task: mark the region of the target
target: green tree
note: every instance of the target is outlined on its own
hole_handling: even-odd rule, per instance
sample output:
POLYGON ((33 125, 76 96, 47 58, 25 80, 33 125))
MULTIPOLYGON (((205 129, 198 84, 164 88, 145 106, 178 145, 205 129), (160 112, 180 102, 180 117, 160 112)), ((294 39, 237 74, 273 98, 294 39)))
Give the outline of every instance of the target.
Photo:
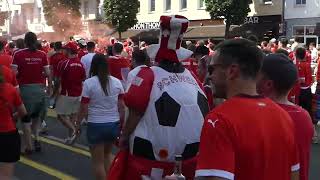
POLYGON ((226 24, 225 37, 226 38, 230 37, 229 36, 229 30, 231 25, 238 25, 243 24, 244 21, 250 11, 249 4, 253 1, 251 0, 205 0, 206 8, 207 11, 209 12, 212 19, 225 19, 226 24))
POLYGON ((44 15, 49 26, 53 26, 54 31, 59 34, 65 37, 79 33, 82 29, 81 15, 80 10, 81 3, 80 0, 42 0, 43 6, 44 15))
POLYGON ((132 27, 138 22, 137 17, 136 17, 139 10, 140 5, 139 0, 104 0, 103 8, 105 13, 104 20, 107 24, 112 25, 112 26, 119 34, 119 39, 121 39, 121 33, 132 27))

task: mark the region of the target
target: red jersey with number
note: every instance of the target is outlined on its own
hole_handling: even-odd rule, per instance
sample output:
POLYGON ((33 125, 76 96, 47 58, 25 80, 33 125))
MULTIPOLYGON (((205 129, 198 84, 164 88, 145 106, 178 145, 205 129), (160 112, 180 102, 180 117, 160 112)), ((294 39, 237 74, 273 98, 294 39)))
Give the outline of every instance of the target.
POLYGON ((299 79, 304 79, 304 82, 300 83, 301 87, 302 88, 306 88, 311 87, 312 83, 312 79, 311 64, 309 62, 305 61, 300 61, 296 64, 297 66, 299 75, 299 79))
POLYGON ((49 58, 49 62, 52 67, 53 75, 55 77, 57 77, 59 73, 58 72, 58 66, 59 62, 60 62, 67 59, 67 57, 62 53, 56 53, 49 58))
POLYGON ((1 55, 0 53, 0 65, 3 65, 8 67, 11 68, 12 61, 12 57, 6 54, 2 53, 1 55))
POLYGON ((291 119, 287 112, 269 99, 257 96, 252 96, 242 95, 233 97, 228 100, 216 108, 207 115, 202 131, 199 155, 197 165, 196 176, 214 176, 227 179, 248 180, 291 180, 291 172, 299 170, 298 152, 295 141, 293 124, 291 119))
POLYGON ((44 67, 49 67, 48 64, 47 57, 46 53, 43 52, 38 50, 34 51, 32 51, 28 49, 23 49, 16 52, 13 57, 13 63, 12 65, 17 68, 18 72, 17 78, 18 82, 20 85, 27 84, 44 84, 45 80, 44 67))
POLYGON ((108 58, 108 62, 110 73, 113 76, 119 79, 120 80, 125 80, 123 79, 127 77, 123 77, 127 75, 126 74, 125 72, 129 72, 130 68, 130 63, 129 59, 126 58, 122 56, 118 55, 115 56, 111 56, 108 58))
POLYGON ((82 64, 79 60, 78 58, 70 58, 60 63, 59 68, 59 73, 61 80, 61 95, 75 97, 81 96, 82 90, 82 83, 86 78, 85 70, 82 64))
POLYGON ((1 71, 4 78, 5 82, 10 83, 12 86, 17 87, 18 85, 18 84, 15 73, 12 70, 12 69, 2 65, 0 65, 0 71, 1 71))
POLYGON ((310 145, 312 142, 313 132, 313 127, 312 120, 308 112, 302 108, 298 106, 293 105, 289 105, 279 104, 284 110, 288 112, 291 117, 292 118, 295 131, 295 136, 296 142, 298 146, 300 165, 300 169, 299 173, 300 177, 300 180, 308 180, 309 174, 309 163, 311 146, 310 145))
POLYGON ((22 101, 17 91, 11 84, 7 83, 1 83, 0 86, 0 112, 1 116, 0 121, 0 133, 9 132, 16 130, 16 127, 14 122, 12 118, 13 109, 22 105, 22 101))

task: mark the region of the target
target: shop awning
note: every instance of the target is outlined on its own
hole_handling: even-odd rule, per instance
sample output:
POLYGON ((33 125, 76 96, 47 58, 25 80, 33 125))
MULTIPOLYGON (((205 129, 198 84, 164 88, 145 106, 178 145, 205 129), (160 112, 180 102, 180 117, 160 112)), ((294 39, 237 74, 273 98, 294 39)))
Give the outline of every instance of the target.
MULTIPOLYGON (((223 25, 217 25, 215 26, 205 26, 189 27, 187 31, 184 36, 184 39, 193 40, 197 39, 218 38, 223 38, 225 33, 225 26, 223 25)), ((152 39, 158 39, 160 31, 159 29, 143 30, 131 30, 131 29, 121 34, 122 35, 122 39, 130 38, 138 40, 144 41, 152 39)), ((119 38, 119 36, 117 32, 111 35, 117 38, 119 38)))
POLYGON ((225 32, 225 26, 223 25, 217 25, 215 26, 205 26, 193 27, 189 27, 186 34, 185 33, 184 39, 199 39, 216 38, 224 38, 225 32))

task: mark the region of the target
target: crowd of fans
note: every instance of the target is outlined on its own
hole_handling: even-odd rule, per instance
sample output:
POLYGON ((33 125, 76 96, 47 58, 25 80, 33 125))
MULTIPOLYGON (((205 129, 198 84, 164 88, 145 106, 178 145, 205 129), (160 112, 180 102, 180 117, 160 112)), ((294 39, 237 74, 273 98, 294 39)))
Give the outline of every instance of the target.
MULTIPOLYGON (((76 41, 71 37, 68 42, 55 42, 39 41, 34 33, 28 32, 23 39, 8 43, 0 42, 0 110, 2 118, 0 122, 0 142, 3 149, 0 154, 0 177, 11 177, 13 170, 13 163, 19 160, 20 154, 29 155, 42 150, 38 135, 45 126, 47 107, 55 108, 57 118, 68 131, 65 143, 72 146, 81 132, 81 125, 87 124, 87 138, 90 148, 94 174, 96 179, 115 178, 117 164, 112 162, 111 149, 116 142, 121 150, 129 149, 132 155, 126 158, 137 163, 128 163, 126 172, 122 179, 131 179, 143 175, 151 176, 153 168, 163 169, 163 175, 171 174, 173 158, 178 152, 183 155, 185 168, 183 172, 187 179, 198 177, 217 177, 227 179, 288 179, 299 176, 296 172, 300 169, 300 180, 308 180, 310 149, 311 141, 319 143, 317 124, 320 117, 320 60, 320 51, 313 42, 307 47, 295 41, 291 45, 286 38, 266 40, 260 44, 241 38, 223 41, 218 45, 212 40, 194 42, 190 41, 183 41, 183 47, 163 48, 165 43, 169 43, 166 36, 162 36, 159 48, 141 41, 137 46, 130 40, 121 42, 111 37, 109 45, 103 50, 97 48, 96 42, 81 39, 76 41), (22 122, 23 138, 22 148, 15 123, 18 119, 22 122), (34 141, 30 138, 33 133, 34 141), (152 131, 159 136, 152 135, 152 131)), ((118 160, 123 156, 117 155, 118 160)))

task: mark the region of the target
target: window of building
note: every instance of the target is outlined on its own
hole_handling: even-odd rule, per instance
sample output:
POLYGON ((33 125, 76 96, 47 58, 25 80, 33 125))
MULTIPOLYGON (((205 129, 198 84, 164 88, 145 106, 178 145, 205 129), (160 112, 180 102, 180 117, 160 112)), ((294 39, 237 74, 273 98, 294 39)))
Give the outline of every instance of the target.
POLYGON ((296 36, 304 36, 305 32, 305 26, 293 26, 293 35, 296 36))
POLYGON ((171 0, 165 0, 165 11, 170 11, 171 9, 171 0))
POLYGON ((180 5, 181 8, 179 9, 187 9, 187 0, 180 0, 181 6, 180 5))
POLYGON ((305 30, 306 34, 307 35, 317 35, 315 34, 316 26, 306 26, 306 32, 305 30))
POLYGON ((155 10, 155 0, 150 0, 150 6, 149 10, 150 12, 154 12, 155 10))
POLYGON ((201 9, 205 8, 205 4, 204 0, 199 0, 199 4, 198 2, 199 6, 199 9, 201 9))
POLYGON ((306 5, 306 0, 296 0, 296 5, 306 5))
POLYGON ((86 20, 89 16, 89 3, 90 2, 86 1, 84 3, 84 17, 86 20))

